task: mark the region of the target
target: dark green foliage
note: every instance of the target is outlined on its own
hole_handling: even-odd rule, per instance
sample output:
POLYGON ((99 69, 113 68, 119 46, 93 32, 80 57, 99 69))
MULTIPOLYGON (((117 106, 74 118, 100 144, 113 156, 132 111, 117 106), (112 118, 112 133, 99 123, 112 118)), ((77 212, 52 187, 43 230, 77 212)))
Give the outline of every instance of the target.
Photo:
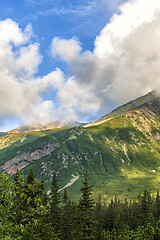
POLYGON ((98 201, 95 206, 94 209, 94 214, 96 221, 97 219, 96 230, 96 235, 98 240, 101 239, 101 237, 100 239, 101 233, 105 226, 104 221, 104 212, 103 210, 104 206, 102 204, 101 199, 101 195, 99 195, 99 197, 98 201))
POLYGON ((146 189, 145 188, 144 194, 141 199, 141 212, 142 216, 141 217, 142 225, 146 225, 146 223, 151 222, 152 218, 151 220, 152 216, 152 208, 153 210, 152 205, 153 204, 152 201, 151 196, 149 192, 148 193, 146 189))
POLYGON ((51 186, 50 199, 49 217, 50 222, 52 226, 53 228, 54 226, 54 231, 57 233, 59 233, 60 229, 60 198, 59 188, 57 180, 57 175, 58 174, 54 173, 51 186))
POLYGON ((126 114, 121 115, 95 126, 86 128, 81 127, 28 133, 15 134, 7 134, 0 137, 1 141, 0 158, 0 166, 3 168, 5 164, 9 166, 13 159, 17 156, 18 161, 6 170, 14 176, 14 169, 21 168, 21 162, 19 156, 25 154, 23 172, 26 176, 31 167, 39 180, 43 175, 45 186, 48 192, 52 179, 52 175, 54 171, 59 172, 58 179, 60 188, 62 188, 71 180, 71 176, 79 174, 79 179, 71 186, 67 189, 71 199, 77 201, 80 197, 80 187, 83 172, 88 168, 92 178, 90 183, 94 185, 93 194, 93 198, 97 200, 100 193, 106 202, 112 197, 113 199, 115 193, 122 199, 128 198, 136 200, 136 196, 146 188, 151 192, 156 192, 160 185, 160 180, 159 175, 160 171, 159 166, 160 152, 159 129, 160 120, 159 115, 155 116, 151 115, 142 109, 136 109, 126 114), (50 154, 42 153, 47 146, 56 143, 57 145, 50 154), (28 157, 30 153, 32 158, 34 158, 35 152, 39 152, 40 159, 35 159, 31 162, 28 157))
POLYGON ((81 188, 82 196, 78 204, 71 202, 68 197, 67 191, 65 189, 62 198, 61 197, 56 174, 54 174, 52 181, 50 197, 45 193, 45 190, 43 180, 38 181, 35 176, 34 172, 31 170, 25 179, 18 170, 13 181, 5 174, 0 174, 0 239, 5 240, 10 240, 14 239, 19 240, 49 240, 81 240, 79 239, 88 240, 132 240, 160 240, 160 197, 158 192, 154 198, 146 189, 143 194, 138 196, 138 199, 133 201, 125 199, 122 203, 116 196, 106 205, 100 195, 98 202, 95 204, 91 198, 92 192, 92 187, 88 183, 89 180, 87 171, 84 176, 83 187, 81 188))
POLYGON ((35 175, 32 169, 31 169, 27 177, 26 182, 28 184, 33 184, 35 181, 35 175))
POLYGON ((88 182, 89 180, 88 173, 86 170, 86 173, 84 175, 83 187, 81 188, 82 196, 79 203, 79 217, 80 235, 80 239, 87 240, 94 240, 95 238, 95 221, 93 215, 93 211, 94 203, 92 199, 90 198, 92 194, 92 186, 89 186, 88 182))
POLYGON ((14 226, 12 221, 10 219, 10 215, 12 211, 14 198, 15 195, 13 191, 13 184, 8 175, 7 175, 3 173, 1 174, 0 175, 0 239, 6 239, 10 237, 13 231, 14 226))
POLYGON ((154 212, 154 216, 157 222, 159 220, 160 214, 160 198, 159 191, 158 191, 156 196, 155 207, 154 212))
POLYGON ((74 239, 73 238, 73 233, 76 222, 75 224, 75 213, 77 210, 77 206, 71 203, 71 202, 68 197, 66 189, 65 188, 64 192, 62 204, 61 213, 61 229, 62 235, 61 239, 68 240, 74 239))

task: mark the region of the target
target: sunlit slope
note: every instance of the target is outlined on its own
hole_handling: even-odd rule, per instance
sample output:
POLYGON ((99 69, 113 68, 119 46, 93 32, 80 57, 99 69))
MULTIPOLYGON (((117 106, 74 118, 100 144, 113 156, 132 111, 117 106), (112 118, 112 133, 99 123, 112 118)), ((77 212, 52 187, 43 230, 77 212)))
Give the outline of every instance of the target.
POLYGON ((156 102, 158 100, 159 102, 160 95, 159 97, 159 92, 158 94, 155 90, 151 92, 150 92, 147 94, 131 101, 113 110, 113 111, 94 122, 88 124, 83 127, 86 127, 95 126, 103 123, 107 121, 123 114, 126 113, 131 110, 141 107, 147 103, 152 110, 152 104, 156 102))
POLYGON ((94 197, 97 198, 99 193, 106 199, 112 197, 116 194, 122 198, 126 197, 131 198, 135 197, 146 188, 153 192, 157 191, 160 187, 160 119, 158 111, 158 100, 154 102, 154 107, 147 103, 138 108, 129 111, 96 126, 85 128, 81 127, 61 129, 54 131, 50 131, 0 136, 2 147, 0 151, 0 160, 1 170, 5 171, 12 175, 16 172, 17 169, 21 170, 26 174, 31 167, 35 171, 38 178, 43 177, 45 183, 49 188, 51 176, 55 170, 58 174, 58 178, 60 183, 60 188, 68 187, 69 195, 72 199, 77 199, 80 195, 80 191, 82 176, 85 170, 88 168, 94 191, 94 197))

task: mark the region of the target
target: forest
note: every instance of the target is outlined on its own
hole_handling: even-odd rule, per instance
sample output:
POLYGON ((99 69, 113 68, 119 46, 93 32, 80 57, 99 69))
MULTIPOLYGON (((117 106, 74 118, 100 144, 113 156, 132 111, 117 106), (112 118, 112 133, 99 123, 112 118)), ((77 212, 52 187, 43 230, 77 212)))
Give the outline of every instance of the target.
POLYGON ((13 181, 10 176, 5 173, 0 173, 0 239, 5 240, 9 240, 13 239, 20 240, 53 240, 107 240, 118 240, 131 239, 142 240, 140 239, 156 240, 160 239, 160 196, 158 191, 156 195, 151 194, 146 190, 134 200, 127 200, 121 201, 117 198, 115 192, 115 198, 111 199, 109 203, 105 203, 100 195, 97 203, 92 198, 92 187, 89 183, 89 176, 87 170, 84 174, 84 180, 82 183, 81 191, 82 195, 78 202, 72 202, 69 198, 66 189, 63 191, 63 195, 59 190, 59 186, 56 173, 53 176, 50 191, 46 191, 43 180, 37 180, 34 173, 31 169, 29 173, 25 178, 18 170, 14 177, 13 181))

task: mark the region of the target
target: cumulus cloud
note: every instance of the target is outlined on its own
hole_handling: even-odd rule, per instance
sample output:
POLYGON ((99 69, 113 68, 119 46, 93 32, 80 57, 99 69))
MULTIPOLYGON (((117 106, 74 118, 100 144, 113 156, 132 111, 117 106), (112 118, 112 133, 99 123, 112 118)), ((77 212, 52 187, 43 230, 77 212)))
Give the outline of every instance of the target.
MULTIPOLYGON (((106 113, 107 109, 108 103, 112 103, 121 104, 146 93, 151 90, 160 88, 160 82, 159 78, 160 74, 160 30, 160 0, 154 0, 150 1, 142 0, 133 0, 125 3, 120 6, 120 13, 113 16, 97 37, 95 41, 95 47, 93 52, 85 52, 81 53, 80 45, 78 41, 74 40, 74 45, 72 49, 72 40, 66 40, 58 39, 58 48, 55 43, 52 46, 57 55, 67 62, 70 72, 72 72, 73 76, 71 83, 71 89, 74 85, 74 93, 70 92, 68 99, 73 102, 72 107, 79 106, 82 112, 88 112, 93 113, 94 110, 101 111, 102 114, 106 113), (71 55, 68 50, 60 51, 63 47, 67 49, 71 48, 71 55), (86 94, 89 98, 84 98, 86 94), (66 42, 68 46, 64 47, 66 42)), ((62 90, 60 90, 59 94, 62 102, 65 97, 62 90)), ((65 87, 67 88, 69 82, 65 82, 65 87)), ((53 39, 53 43, 57 41, 57 39, 53 39)))
POLYGON ((0 21, 0 103, 0 117, 1 121, 5 118, 19 118, 23 120, 23 122, 27 124, 44 123, 54 120, 56 117, 54 113, 54 102, 47 100, 43 100, 43 93, 47 92, 49 88, 50 89, 54 89, 60 85, 64 81, 64 77, 62 72, 58 69, 45 76, 41 78, 35 78, 34 75, 38 71, 38 67, 42 60, 42 57, 39 51, 39 43, 32 43, 32 39, 33 34, 31 25, 28 25, 24 31, 13 21, 10 19, 6 19, 8 20, 0 21))
POLYGON ((55 37, 52 41, 51 48, 51 52, 53 57, 59 57, 65 61, 67 61, 69 62, 73 60, 78 57, 82 49, 80 45, 80 43, 76 38, 68 39, 70 40, 64 39, 63 39, 55 37))
POLYGON ((68 64, 68 69, 71 77, 65 75, 60 69, 56 69, 44 77, 35 77, 42 59, 39 49, 39 44, 32 40, 33 33, 31 25, 28 25, 25 30, 20 29, 17 23, 9 19, 0 22, 0 99, 1 103, 0 108, 0 120, 6 117, 20 117, 25 124, 38 123, 44 123, 59 119, 69 118, 73 120, 84 119, 84 116, 95 117, 97 113, 106 114, 111 103, 119 105, 146 93, 154 89, 160 89, 160 40, 160 0, 154 0, 150 1, 142 0, 130 0, 120 6, 120 10, 119 14, 114 14, 110 20, 95 39, 95 46, 93 52, 88 51, 83 52, 82 47, 78 39, 73 37, 72 39, 53 38, 50 48, 51 53, 54 58, 60 58, 68 64), (43 98, 43 94, 47 94, 50 91, 55 91, 55 96, 53 99, 43 98))

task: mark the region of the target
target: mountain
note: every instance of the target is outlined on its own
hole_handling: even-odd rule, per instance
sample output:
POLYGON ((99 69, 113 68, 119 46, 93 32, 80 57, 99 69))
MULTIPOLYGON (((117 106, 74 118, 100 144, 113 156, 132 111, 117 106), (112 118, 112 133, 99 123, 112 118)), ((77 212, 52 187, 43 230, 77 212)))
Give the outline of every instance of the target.
POLYGON ((6 133, 21 133, 30 132, 39 131, 43 131, 51 129, 67 127, 76 127, 80 126, 85 125, 85 123, 81 123, 67 120, 58 120, 60 121, 56 121, 43 125, 38 124, 31 126, 33 125, 28 125, 19 127, 9 131, 6 133))
POLYGON ((93 195, 95 199, 101 194, 102 198, 107 200, 116 195, 120 198, 136 198, 139 193, 143 192, 145 188, 153 193, 160 189, 160 180, 159 176, 160 172, 160 96, 154 91, 153 91, 122 106, 95 122, 84 126, 36 131, 30 132, 10 132, 4 135, 0 136, 0 165, 1 171, 5 171, 14 176, 17 169, 22 170, 26 175, 31 167, 34 170, 38 178, 43 178, 49 190, 50 181, 54 171, 58 173, 58 178, 61 190, 67 188, 69 195, 72 199, 76 199, 80 197, 80 190, 84 172, 87 168, 93 185, 93 195))
MULTIPOLYGON (((159 94, 154 90, 155 91, 150 92, 146 95, 138 98, 129 102, 128 103, 121 106, 117 108, 110 113, 106 115, 100 119, 85 126, 87 127, 91 126, 95 126, 101 124, 107 120, 107 121, 123 114, 129 111, 137 108, 142 107, 147 104, 148 105, 149 103, 149 108, 153 109, 155 110, 157 109, 154 109, 154 105, 153 103, 157 100, 158 102, 159 98, 159 94)), ((158 107, 159 109, 159 104, 158 107)))

